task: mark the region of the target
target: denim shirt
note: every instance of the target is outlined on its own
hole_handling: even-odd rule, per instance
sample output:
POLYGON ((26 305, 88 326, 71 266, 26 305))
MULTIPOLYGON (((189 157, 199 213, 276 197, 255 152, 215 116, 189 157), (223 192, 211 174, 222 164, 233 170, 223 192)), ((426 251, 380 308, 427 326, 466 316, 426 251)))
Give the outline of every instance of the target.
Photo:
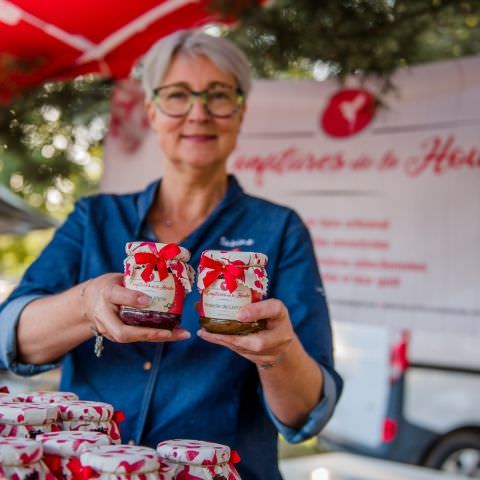
POLYGON ((205 222, 179 244, 192 252, 191 264, 196 270, 202 250, 238 247, 242 250, 263 252, 268 256, 267 272, 269 277, 268 297, 281 299, 288 308, 293 326, 305 349, 320 365, 324 374, 324 394, 300 429, 289 428, 276 419, 264 401, 257 371, 254 364, 224 347, 206 342, 195 335, 200 326, 194 304, 200 298, 196 289, 186 297, 181 325, 192 333, 191 339, 172 343, 144 343, 120 344, 105 340, 102 358, 95 357, 93 339, 80 344, 56 363, 41 365, 21 364, 16 357, 16 327, 21 310, 34 299, 63 291, 79 283, 107 272, 122 272, 126 241, 156 240, 147 220, 147 214, 154 200, 160 181, 154 182, 141 192, 120 195, 102 194, 80 200, 47 247, 27 271, 18 287, 0 308, 0 359, 3 367, 21 375, 32 375, 62 365, 61 390, 77 392, 81 399, 107 402, 125 413, 127 419, 121 425, 123 443, 130 441, 155 447, 158 442, 168 439, 185 438, 212 441, 228 445, 239 452, 241 459, 238 469, 243 480, 280 479, 277 455, 277 431, 294 444, 318 433, 330 417, 342 387, 342 381, 333 366, 331 329, 325 296, 308 230, 295 212, 288 208, 245 194, 234 177, 230 176, 226 194, 205 222))

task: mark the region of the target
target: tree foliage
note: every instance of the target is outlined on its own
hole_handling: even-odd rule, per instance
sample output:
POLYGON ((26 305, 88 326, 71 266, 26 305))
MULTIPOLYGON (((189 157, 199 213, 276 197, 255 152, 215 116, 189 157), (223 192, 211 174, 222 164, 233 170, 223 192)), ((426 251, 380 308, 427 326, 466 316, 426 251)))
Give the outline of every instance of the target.
POLYGON ((380 75, 387 80, 398 67, 436 60, 480 53, 480 0, 465 1, 454 0, 278 0, 268 3, 266 7, 255 6, 252 0, 232 2, 219 0, 216 5, 225 12, 235 10, 242 20, 240 26, 228 34, 248 55, 259 77, 275 77, 289 71, 311 71, 317 61, 328 65, 332 76, 343 77, 349 74, 366 75, 380 75))
MULTIPOLYGON (((111 82, 91 77, 83 77, 70 82, 45 84, 29 92, 7 107, 0 109, 0 181, 38 210, 61 219, 71 209, 73 201, 81 196, 96 191, 101 172, 102 141, 108 116, 111 82)), ((0 276, 16 276, 27 267, 53 233, 41 231, 25 235, 0 235, 0 276)))
POLYGON ((66 207, 76 198, 95 190, 100 173, 101 143, 103 139, 108 112, 111 82, 106 80, 98 80, 92 77, 83 77, 70 82, 60 83, 48 83, 26 94, 7 107, 0 109, 0 181, 39 210, 53 214, 63 215, 66 207))

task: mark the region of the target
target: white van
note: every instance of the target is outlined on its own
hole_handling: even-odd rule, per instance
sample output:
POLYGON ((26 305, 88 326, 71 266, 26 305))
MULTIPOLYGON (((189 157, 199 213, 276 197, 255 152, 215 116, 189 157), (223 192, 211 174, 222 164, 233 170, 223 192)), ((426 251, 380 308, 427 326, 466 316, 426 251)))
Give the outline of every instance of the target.
POLYGON ((345 379, 345 388, 333 418, 319 438, 320 442, 324 441, 338 448, 386 459, 426 466, 474 478, 480 478, 480 348, 478 338, 457 334, 421 331, 395 331, 383 326, 353 324, 336 322, 334 326, 337 368, 345 379))

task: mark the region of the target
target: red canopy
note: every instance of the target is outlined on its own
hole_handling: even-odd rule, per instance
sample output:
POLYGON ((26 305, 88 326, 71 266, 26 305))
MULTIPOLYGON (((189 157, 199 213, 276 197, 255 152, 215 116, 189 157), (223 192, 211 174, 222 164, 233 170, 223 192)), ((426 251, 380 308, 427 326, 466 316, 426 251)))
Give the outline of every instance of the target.
POLYGON ((97 72, 117 78, 127 76, 136 60, 159 38, 179 29, 197 27, 220 20, 220 14, 208 8, 211 0, 124 0, 0 0, 0 101, 6 101, 26 87, 52 79, 63 79, 90 72, 97 72))

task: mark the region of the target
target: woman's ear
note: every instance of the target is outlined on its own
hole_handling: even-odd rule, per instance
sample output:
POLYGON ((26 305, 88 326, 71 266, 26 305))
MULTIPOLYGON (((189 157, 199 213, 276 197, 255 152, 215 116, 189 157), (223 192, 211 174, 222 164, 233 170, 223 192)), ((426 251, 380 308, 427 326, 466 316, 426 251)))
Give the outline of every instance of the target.
POLYGON ((156 118, 157 112, 156 108, 150 100, 146 100, 145 103, 145 107, 146 111, 151 127, 154 127, 156 118))
POLYGON ((240 126, 243 122, 245 113, 246 113, 247 107, 246 103, 244 103, 239 113, 240 117, 240 126))

